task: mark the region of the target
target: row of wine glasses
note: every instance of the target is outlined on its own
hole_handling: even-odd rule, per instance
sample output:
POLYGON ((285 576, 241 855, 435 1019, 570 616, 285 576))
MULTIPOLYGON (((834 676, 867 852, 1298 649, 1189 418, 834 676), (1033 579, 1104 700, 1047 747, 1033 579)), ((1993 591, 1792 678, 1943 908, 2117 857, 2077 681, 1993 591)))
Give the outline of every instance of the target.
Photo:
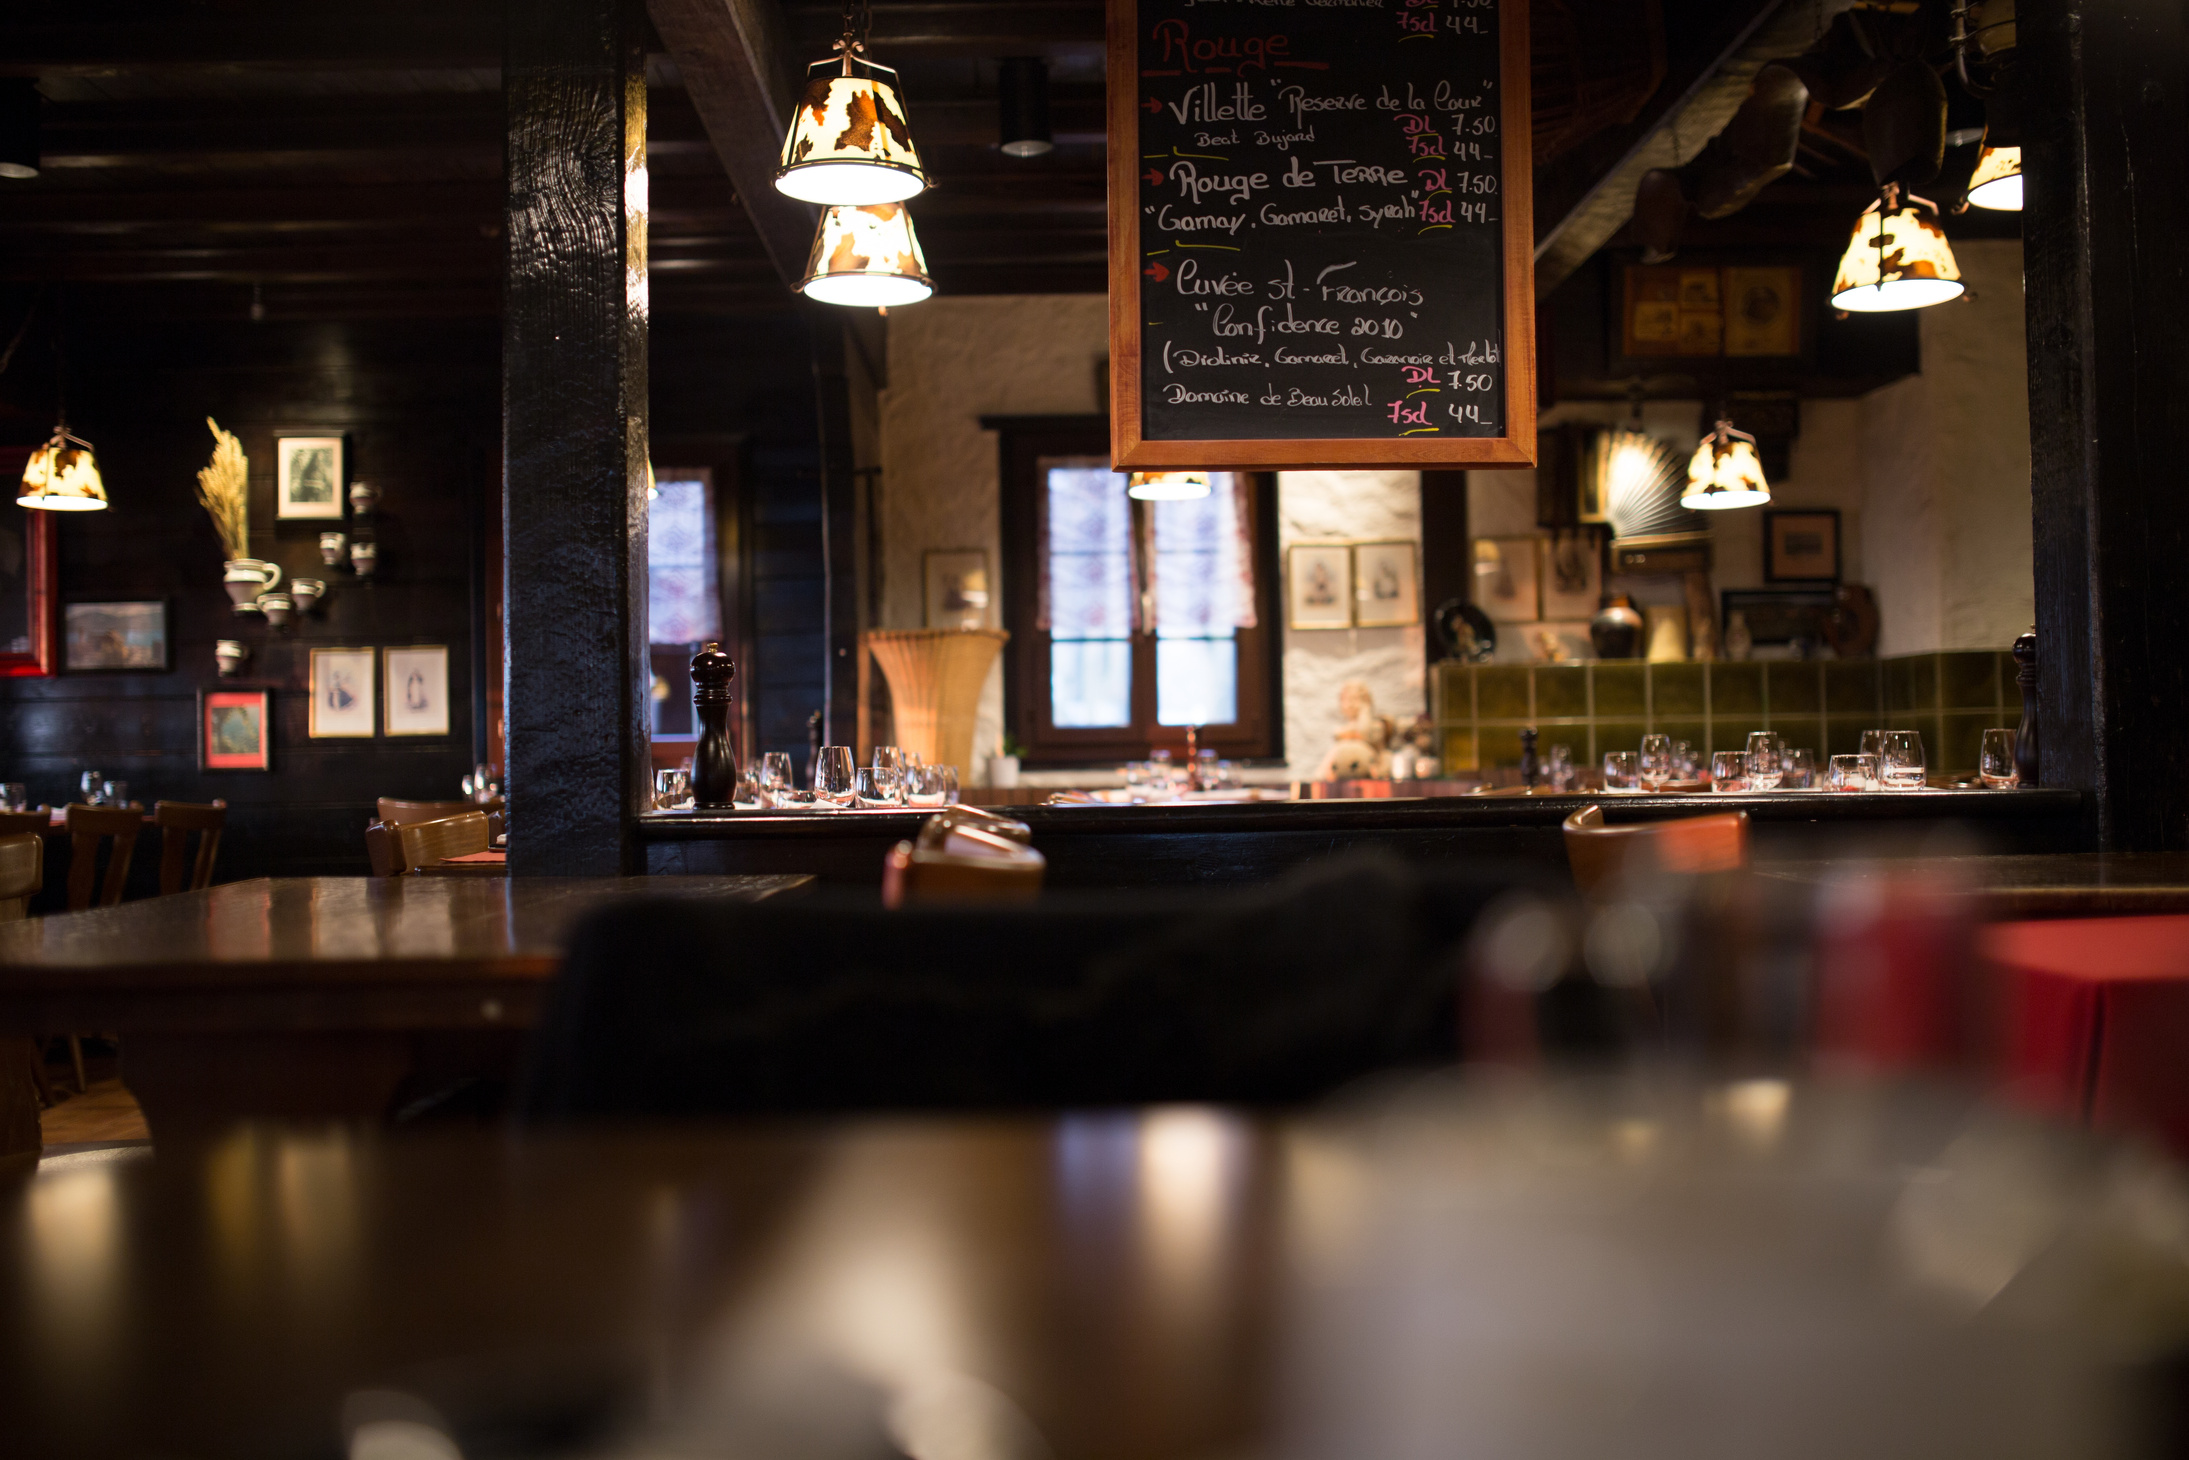
MULTIPOLYGON (((1712 752, 1707 767, 1711 791, 1723 793, 1815 789, 1818 785, 1816 756, 1810 749, 1787 746, 1780 733, 1758 730, 1747 735, 1744 749, 1712 752)), ((1925 786, 1926 756, 1920 732, 1906 730, 1872 730, 1863 733, 1860 754, 1831 757, 1823 784, 1832 790, 1915 790, 1925 786)), ((1673 782, 1699 780, 1703 769, 1690 744, 1663 734, 1644 735, 1639 752, 1614 751, 1603 757, 1605 789, 1660 791, 1673 782)), ((2012 785, 2012 731, 1986 731, 1983 776, 1987 785, 2012 785)))
POLYGON ((871 766, 857 767, 850 746, 822 746, 815 768, 814 803, 844 809, 884 809, 909 806, 944 806, 958 802, 960 787, 955 766, 922 764, 919 758, 893 746, 877 746, 871 766))

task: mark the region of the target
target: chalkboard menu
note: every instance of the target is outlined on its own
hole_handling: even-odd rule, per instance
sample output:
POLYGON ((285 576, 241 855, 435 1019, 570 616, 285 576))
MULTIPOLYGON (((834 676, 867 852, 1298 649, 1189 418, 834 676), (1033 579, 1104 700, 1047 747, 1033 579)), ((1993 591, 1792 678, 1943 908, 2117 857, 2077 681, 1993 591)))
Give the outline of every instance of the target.
POLYGON ((1526 0, 1110 0, 1108 54, 1113 461, 1119 468, 1532 464, 1535 428, 1526 0))

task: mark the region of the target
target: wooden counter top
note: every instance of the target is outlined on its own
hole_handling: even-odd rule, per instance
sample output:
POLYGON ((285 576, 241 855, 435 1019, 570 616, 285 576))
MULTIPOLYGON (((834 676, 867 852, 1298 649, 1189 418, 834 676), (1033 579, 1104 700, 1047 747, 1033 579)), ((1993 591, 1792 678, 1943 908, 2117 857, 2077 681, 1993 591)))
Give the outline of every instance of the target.
POLYGON ((1868 862, 1801 860, 1758 864, 1757 871, 1764 876, 1810 884, 1845 878, 1899 880, 1915 876, 1941 877, 1966 889, 1976 900, 1983 916, 1992 920, 2056 917, 2189 913, 2189 853, 2107 854, 2101 852, 2023 855, 1979 855, 1881 859, 1868 862))

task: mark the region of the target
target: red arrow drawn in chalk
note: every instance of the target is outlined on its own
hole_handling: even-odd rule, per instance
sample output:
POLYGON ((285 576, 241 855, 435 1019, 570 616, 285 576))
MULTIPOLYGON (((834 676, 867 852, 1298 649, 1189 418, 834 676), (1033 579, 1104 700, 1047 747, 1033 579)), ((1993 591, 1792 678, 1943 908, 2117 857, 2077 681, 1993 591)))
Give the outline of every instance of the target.
POLYGON ((1160 170, 1151 168, 1142 177, 1152 186, 1159 186, 1163 180, 1163 176, 1160 170))
POLYGON ((1144 272, 1146 276, 1159 283, 1164 281, 1169 275, 1169 270, 1158 261, 1150 264, 1144 272))
POLYGON ((1160 112, 1163 104, 1157 99, 1150 97, 1141 104, 1143 109, 1147 110, 1152 115, 1160 112))

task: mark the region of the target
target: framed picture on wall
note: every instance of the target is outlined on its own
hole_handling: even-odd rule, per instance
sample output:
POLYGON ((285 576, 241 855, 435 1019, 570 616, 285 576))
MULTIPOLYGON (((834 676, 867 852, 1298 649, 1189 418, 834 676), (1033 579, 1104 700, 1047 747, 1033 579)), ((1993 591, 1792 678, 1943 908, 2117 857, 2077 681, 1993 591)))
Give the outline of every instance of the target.
POLYGON ((1602 557, 1595 534, 1587 531, 1560 533, 1542 541, 1541 588, 1541 618, 1548 620, 1586 620, 1598 610, 1602 593, 1602 557))
POLYGON ((341 519, 344 514, 344 441, 340 435, 275 434, 277 465, 277 519, 341 519))
POLYGON ((451 732, 448 680, 448 649, 444 646, 391 646, 383 650, 385 733, 390 736, 446 736, 451 732))
POLYGON ((960 549, 952 550, 929 550, 923 554, 924 626, 930 629, 975 629, 986 625, 991 598, 987 552, 983 549, 960 549))
POLYGON ((71 602, 64 609, 64 667, 70 672, 132 671, 141 672, 166 672, 170 666, 166 600, 71 602))
POLYGON ((1542 619, 1538 572, 1539 538, 1532 537, 1478 538, 1473 543, 1474 577, 1473 600, 1495 622, 1533 622, 1542 619))
POLYGON ((1341 629, 1353 627, 1352 549, 1346 544, 1294 544, 1287 551, 1286 568, 1287 619, 1289 628, 1299 631, 1341 629))
POLYGON ((270 771, 271 690, 263 688, 244 689, 224 688, 199 692, 200 762, 202 770, 270 771))
POLYGON ((1841 575, 1840 531, 1841 519, 1838 509, 1765 510, 1764 514, 1765 581, 1787 583, 1837 583, 1841 575))
POLYGON ((1355 588, 1355 624, 1359 627, 1388 627, 1412 625, 1420 621, 1417 546, 1412 540, 1360 543, 1353 547, 1353 573, 1355 588))
POLYGON ((358 649, 342 648, 314 648, 310 650, 311 701, 308 716, 308 735, 312 738, 373 738, 376 733, 375 679, 376 651, 370 647, 358 649))

